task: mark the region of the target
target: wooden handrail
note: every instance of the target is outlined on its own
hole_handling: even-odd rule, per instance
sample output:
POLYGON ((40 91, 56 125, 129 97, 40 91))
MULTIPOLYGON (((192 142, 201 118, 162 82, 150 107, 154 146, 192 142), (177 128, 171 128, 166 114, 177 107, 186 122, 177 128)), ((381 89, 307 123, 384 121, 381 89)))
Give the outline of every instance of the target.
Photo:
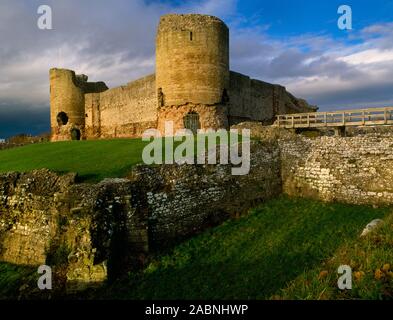
POLYGON ((393 107, 387 107, 383 108, 374 108, 360 109, 325 112, 303 113, 278 115, 276 124, 280 127, 290 128, 307 127, 336 126, 348 126, 371 125, 382 125, 393 124, 393 107))

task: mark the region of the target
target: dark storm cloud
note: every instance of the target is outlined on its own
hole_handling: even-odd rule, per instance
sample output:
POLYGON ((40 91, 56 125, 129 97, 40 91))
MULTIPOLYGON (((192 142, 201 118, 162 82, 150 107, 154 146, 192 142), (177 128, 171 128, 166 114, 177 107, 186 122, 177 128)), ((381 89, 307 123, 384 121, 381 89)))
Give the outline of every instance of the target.
POLYGON ((343 90, 335 89, 337 90, 329 90, 317 92, 308 96, 310 102, 318 101, 320 107, 330 109, 328 108, 334 105, 336 109, 357 108, 366 108, 372 106, 376 107, 381 106, 393 106, 393 94, 392 96, 393 81, 382 84, 378 83, 376 84, 366 84, 355 86, 357 87, 343 90))
POLYGON ((31 106, 10 104, 0 104, 0 138, 7 138, 14 135, 22 133, 27 133, 35 135, 42 133, 49 132, 50 123, 49 114, 49 106, 45 107, 40 106, 33 108, 31 106))

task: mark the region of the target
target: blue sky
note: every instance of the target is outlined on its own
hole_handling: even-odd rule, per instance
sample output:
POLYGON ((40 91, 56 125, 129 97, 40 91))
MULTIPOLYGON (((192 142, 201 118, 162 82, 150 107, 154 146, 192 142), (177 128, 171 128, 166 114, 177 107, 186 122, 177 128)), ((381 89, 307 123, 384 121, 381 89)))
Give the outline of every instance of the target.
MULTIPOLYGON (((270 26, 269 30, 269 34, 273 36, 282 37, 297 35, 305 33, 315 33, 326 32, 331 34, 336 37, 345 37, 342 31, 337 28, 337 8, 341 5, 349 5, 353 8, 354 29, 361 29, 371 24, 392 21, 393 17, 393 0, 353 0, 349 1, 345 0, 324 0, 320 1, 310 0, 286 0, 266 1, 243 0, 237 1, 236 10, 232 17, 241 16, 244 21, 242 26, 257 26, 266 25, 270 26)), ((184 1, 156 1, 154 0, 149 3, 159 2, 170 3, 176 6, 181 6, 184 1)), ((231 22, 231 15, 228 15, 227 22, 231 22)))
POLYGON ((231 69, 265 81, 282 84, 293 94, 319 106, 322 110, 393 105, 393 0, 359 0, 347 1, 325 0, 318 1, 298 0, 255 1, 247 0, 112 0, 46 0, 45 4, 52 6, 54 31, 42 31, 37 28, 37 7, 44 3, 40 0, 0 0, 0 60, 1 64, 0 83, 0 138, 21 132, 37 133, 49 130, 49 94, 48 71, 50 67, 65 67, 88 75, 91 81, 105 81, 111 88, 154 72, 155 66, 155 55, 154 40, 159 17, 167 13, 200 13, 218 16, 227 23, 230 29, 231 69), (353 13, 353 31, 343 31, 337 27, 337 8, 343 4, 351 6, 353 13))
POLYGON ((269 31, 273 36, 285 36, 306 33, 312 33, 327 32, 337 37, 343 37, 343 32, 337 28, 337 9, 341 4, 350 5, 353 10, 353 15, 354 29, 361 29, 371 24, 391 21, 393 14, 393 1, 377 0, 360 0, 350 1, 334 0, 324 1, 302 0, 295 1, 291 0, 280 0, 276 1, 239 1, 238 10, 246 16, 258 15, 259 23, 268 23, 271 27, 269 31))

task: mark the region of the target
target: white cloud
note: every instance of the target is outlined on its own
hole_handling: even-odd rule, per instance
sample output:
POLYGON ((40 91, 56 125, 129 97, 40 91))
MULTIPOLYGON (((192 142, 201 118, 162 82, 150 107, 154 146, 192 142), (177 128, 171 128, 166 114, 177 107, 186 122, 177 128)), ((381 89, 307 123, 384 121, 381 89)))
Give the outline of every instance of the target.
POLYGON ((391 75, 393 71, 393 23, 387 23, 368 27, 353 34, 347 39, 339 41, 328 35, 320 34, 308 34, 294 37, 277 39, 269 37, 266 32, 254 33, 246 33, 238 32, 238 36, 233 37, 232 50, 232 60, 236 71, 244 72, 262 80, 283 84, 296 95, 308 99, 311 103, 320 105, 323 109, 340 108, 344 106, 352 107, 359 106, 376 106, 391 105, 393 101, 393 79, 391 75))
POLYGON ((384 62, 389 62, 393 61, 393 49, 388 49, 384 50, 378 49, 370 49, 362 51, 350 55, 338 58, 338 60, 340 60, 353 65, 364 65, 377 63, 384 62))

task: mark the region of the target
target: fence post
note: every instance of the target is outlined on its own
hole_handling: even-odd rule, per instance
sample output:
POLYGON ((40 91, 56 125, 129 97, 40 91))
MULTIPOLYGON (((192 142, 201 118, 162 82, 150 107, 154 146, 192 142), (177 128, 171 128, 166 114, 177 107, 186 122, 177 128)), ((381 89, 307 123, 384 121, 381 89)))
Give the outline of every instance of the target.
POLYGON ((384 124, 387 124, 387 108, 385 108, 384 111, 384 124))

